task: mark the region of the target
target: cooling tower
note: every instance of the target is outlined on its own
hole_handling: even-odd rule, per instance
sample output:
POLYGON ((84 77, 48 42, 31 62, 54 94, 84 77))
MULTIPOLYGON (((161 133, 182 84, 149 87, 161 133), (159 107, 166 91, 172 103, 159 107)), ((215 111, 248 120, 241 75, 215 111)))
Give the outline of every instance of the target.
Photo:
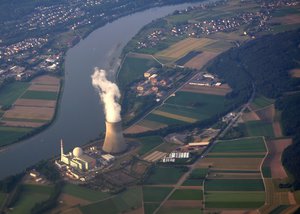
POLYGON ((104 151, 108 153, 120 153, 125 151, 127 146, 126 145, 123 135, 122 128, 122 123, 121 121, 117 122, 107 122, 106 120, 106 133, 103 148, 104 151))

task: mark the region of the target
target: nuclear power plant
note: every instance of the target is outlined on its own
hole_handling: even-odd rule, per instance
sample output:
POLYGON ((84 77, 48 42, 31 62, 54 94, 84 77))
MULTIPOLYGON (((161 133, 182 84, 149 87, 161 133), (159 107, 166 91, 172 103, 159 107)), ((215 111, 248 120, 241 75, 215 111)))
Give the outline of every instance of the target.
POLYGON ((106 131, 104 143, 103 148, 102 148, 105 152, 114 154, 123 152, 126 150, 127 146, 124 139, 122 129, 122 123, 121 121, 117 122, 110 122, 106 121, 106 131))

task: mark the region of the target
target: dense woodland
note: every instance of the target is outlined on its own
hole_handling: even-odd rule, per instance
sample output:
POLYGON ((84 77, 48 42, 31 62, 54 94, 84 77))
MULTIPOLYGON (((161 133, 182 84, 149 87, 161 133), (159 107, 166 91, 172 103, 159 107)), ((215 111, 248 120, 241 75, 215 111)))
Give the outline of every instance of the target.
POLYGON ((209 66, 208 70, 213 73, 217 74, 227 82, 234 90, 229 96, 237 97, 240 102, 244 102, 249 95, 250 88, 253 82, 256 92, 267 97, 276 99, 276 108, 282 112, 282 116, 281 120, 283 129, 285 135, 293 137, 294 143, 286 149, 283 155, 283 164, 287 170, 295 176, 294 188, 300 189, 300 110, 300 93, 287 93, 299 90, 300 78, 291 78, 288 71, 291 69, 300 67, 300 50, 299 46, 300 42, 300 29, 297 30, 273 35, 265 36, 247 43, 239 48, 234 48, 222 54, 209 66))

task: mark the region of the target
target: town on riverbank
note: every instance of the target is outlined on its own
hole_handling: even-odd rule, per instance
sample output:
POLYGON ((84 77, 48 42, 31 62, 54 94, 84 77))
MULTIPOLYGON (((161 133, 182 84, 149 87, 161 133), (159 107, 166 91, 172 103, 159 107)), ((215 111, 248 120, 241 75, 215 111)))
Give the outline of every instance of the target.
MULTIPOLYGON (((299 103, 299 64, 295 64, 293 60, 299 60, 299 4, 295 1, 283 1, 279 0, 254 2, 231 0, 176 11, 171 15, 153 22, 142 29, 124 48, 122 62, 117 78, 122 94, 122 112, 124 135, 128 145, 127 151, 122 154, 107 154, 102 151, 103 138, 81 148, 75 148, 69 153, 63 151, 60 157, 50 161, 41 162, 20 175, 6 179, 1 182, 0 204, 7 213, 21 213, 25 210, 29 213, 98 213, 100 209, 110 213, 245 213, 249 212, 262 213, 292 213, 299 209, 299 179, 297 172, 297 165, 293 165, 295 153, 287 149, 288 153, 281 155, 287 147, 292 148, 297 144, 297 130, 295 110, 299 103), (284 57, 281 52, 289 56, 281 61, 276 56, 284 57), (282 71, 289 72, 289 75, 282 75, 282 71), (287 44, 283 41, 292 41, 287 44)), ((41 76, 31 82, 15 103, 29 103, 35 87, 42 91, 59 88, 59 79, 52 76, 41 76), (48 84, 50 80, 57 84, 48 84), (47 83, 43 84, 45 78, 47 83)), ((2 118, 11 118, 6 115, 20 115, 8 109, 2 118)), ((47 97, 43 94, 40 99, 47 97)), ((31 122, 26 120, 17 122, 31 122)))

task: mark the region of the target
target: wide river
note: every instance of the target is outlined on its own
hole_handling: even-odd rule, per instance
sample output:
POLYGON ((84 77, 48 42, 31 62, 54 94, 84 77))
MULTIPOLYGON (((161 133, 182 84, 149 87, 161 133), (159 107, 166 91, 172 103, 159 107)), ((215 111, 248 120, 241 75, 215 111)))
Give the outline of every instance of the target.
POLYGON ((110 70, 110 78, 114 78, 116 69, 112 68, 117 66, 122 49, 126 44, 143 26, 156 19, 167 15, 176 10, 188 8, 188 6, 201 4, 199 3, 193 4, 183 4, 172 6, 166 6, 158 8, 154 8, 121 18, 96 30, 85 39, 81 41, 75 46, 68 50, 65 61, 65 82, 57 116, 55 121, 49 128, 37 135, 29 139, 11 146, 0 152, 0 179, 6 176, 17 173, 34 164, 43 159, 47 159, 60 153, 60 139, 64 139, 65 150, 69 150, 76 146, 84 144, 93 139, 97 138, 100 132, 104 131, 105 120, 102 108, 98 95, 93 88, 91 82, 91 75, 95 66, 110 70))

